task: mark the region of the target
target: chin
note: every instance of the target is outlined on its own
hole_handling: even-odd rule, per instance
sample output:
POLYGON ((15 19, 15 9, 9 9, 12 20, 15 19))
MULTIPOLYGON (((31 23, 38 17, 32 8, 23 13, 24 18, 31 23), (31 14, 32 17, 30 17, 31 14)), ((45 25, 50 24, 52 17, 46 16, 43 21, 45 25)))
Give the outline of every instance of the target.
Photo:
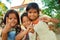
POLYGON ((31 19, 33 21, 37 19, 31 19))
POLYGON ((15 25, 10 25, 13 27, 15 27, 15 25))
POLYGON ((30 20, 35 20, 32 18, 30 18, 30 20))

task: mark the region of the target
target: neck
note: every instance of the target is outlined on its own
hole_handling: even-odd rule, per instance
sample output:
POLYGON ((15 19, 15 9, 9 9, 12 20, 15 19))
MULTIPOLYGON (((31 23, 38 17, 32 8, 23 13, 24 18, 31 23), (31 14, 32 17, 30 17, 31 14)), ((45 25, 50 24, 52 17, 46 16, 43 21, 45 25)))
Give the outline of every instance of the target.
POLYGON ((33 24, 37 24, 39 21, 39 16, 36 20, 32 21, 33 24))

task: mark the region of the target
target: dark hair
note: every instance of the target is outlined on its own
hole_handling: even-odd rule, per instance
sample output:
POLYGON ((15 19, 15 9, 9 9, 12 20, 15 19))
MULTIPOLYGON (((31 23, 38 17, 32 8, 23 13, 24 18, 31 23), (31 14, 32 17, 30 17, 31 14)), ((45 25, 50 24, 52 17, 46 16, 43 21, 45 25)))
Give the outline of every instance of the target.
POLYGON ((14 10, 8 10, 5 15, 3 22, 5 25, 6 23, 6 17, 9 17, 9 13, 10 14, 14 13, 15 14, 17 18, 18 24, 20 24, 18 12, 14 10))
POLYGON ((39 7, 37 3, 29 3, 26 8, 27 13, 30 9, 36 9, 39 15, 39 7))
POLYGON ((25 16, 29 17, 27 16, 27 12, 24 12, 21 16, 21 23, 23 23, 23 17, 25 16))
POLYGON ((18 12, 14 10, 8 10, 5 15, 3 22, 5 25, 6 23, 6 17, 9 17, 9 14, 13 14, 14 13, 16 15, 18 23, 17 24, 16 29, 15 27, 16 31, 16 34, 21 31, 21 30, 20 26, 17 26, 21 24, 20 23, 18 12))

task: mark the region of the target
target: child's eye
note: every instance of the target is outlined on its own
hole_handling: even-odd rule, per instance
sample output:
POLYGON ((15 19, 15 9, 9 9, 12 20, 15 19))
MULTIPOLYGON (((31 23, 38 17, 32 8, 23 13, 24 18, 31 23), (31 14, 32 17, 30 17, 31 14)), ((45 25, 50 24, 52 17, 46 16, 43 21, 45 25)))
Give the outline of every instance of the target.
POLYGON ((12 19, 11 17, 10 20, 12 19))
POLYGON ((30 11, 29 13, 31 13, 30 11))
POLYGON ((16 19, 18 18, 13 18, 16 19))
POLYGON ((33 12, 36 13, 38 12, 33 12))

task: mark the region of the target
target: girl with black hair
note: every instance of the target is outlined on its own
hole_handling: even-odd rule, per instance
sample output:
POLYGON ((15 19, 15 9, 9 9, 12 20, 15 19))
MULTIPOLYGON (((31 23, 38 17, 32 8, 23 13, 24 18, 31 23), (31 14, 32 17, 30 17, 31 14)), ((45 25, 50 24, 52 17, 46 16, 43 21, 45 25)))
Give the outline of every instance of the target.
POLYGON ((21 31, 19 18, 18 12, 14 10, 8 10, 5 15, 3 22, 5 25, 4 29, 2 31, 2 40, 15 40, 15 36, 21 31))
MULTIPOLYGON (((26 8, 26 11, 28 15, 29 20, 30 19, 34 26, 34 31, 37 32, 37 38, 38 36, 37 40, 58 40, 56 38, 56 36, 53 31, 50 31, 47 24, 44 22, 42 22, 44 21, 40 19, 39 14, 39 10, 40 12, 39 7, 37 3, 29 3, 26 8), (38 38, 39 38, 40 39, 38 39, 38 38)), ((49 18, 49 20, 50 20, 50 19, 49 18)), ((47 19, 47 21, 48 21, 48 20, 47 19)))

